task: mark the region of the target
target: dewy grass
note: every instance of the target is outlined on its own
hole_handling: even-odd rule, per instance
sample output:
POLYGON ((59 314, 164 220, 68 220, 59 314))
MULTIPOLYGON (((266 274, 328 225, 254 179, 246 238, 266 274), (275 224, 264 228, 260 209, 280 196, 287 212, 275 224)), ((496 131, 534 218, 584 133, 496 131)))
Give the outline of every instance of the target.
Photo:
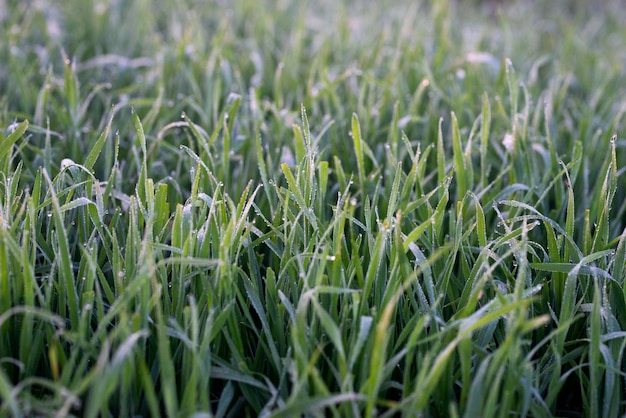
POLYGON ((0 2, 0 138, 0 416, 314 416, 610 416, 625 415, 626 281, 626 204, 624 120, 626 15, 616 0, 593 6, 582 3, 458 1, 360 3, 356 2, 172 1, 118 3, 75 1, 0 2))

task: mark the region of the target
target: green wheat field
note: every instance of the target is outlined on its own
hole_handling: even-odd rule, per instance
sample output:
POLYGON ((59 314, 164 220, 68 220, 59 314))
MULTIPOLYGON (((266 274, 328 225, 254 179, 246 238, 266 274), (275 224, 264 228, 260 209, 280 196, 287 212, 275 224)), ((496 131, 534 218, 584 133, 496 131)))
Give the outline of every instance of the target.
POLYGON ((626 413, 626 12, 621 1, 371 0, 135 0, 0 0, 0 417, 619 417, 626 413))

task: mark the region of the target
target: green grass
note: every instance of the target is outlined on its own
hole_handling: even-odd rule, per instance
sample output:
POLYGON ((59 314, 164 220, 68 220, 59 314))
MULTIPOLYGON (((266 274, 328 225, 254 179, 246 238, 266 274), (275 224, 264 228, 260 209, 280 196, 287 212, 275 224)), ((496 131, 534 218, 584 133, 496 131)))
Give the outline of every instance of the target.
POLYGON ((493 2, 330 1, 165 1, 103 2, 94 0, 20 2, 0 1, 0 261, 0 416, 391 417, 620 416, 626 413, 626 143, 624 137, 626 102, 626 14, 617 0, 595 6, 582 2, 516 1, 497 8, 493 2))

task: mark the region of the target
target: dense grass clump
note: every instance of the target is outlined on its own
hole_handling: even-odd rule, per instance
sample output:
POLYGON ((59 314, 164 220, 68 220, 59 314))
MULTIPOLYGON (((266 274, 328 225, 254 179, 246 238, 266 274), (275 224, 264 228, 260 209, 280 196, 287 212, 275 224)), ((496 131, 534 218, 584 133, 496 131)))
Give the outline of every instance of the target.
POLYGON ((624 115, 626 108, 626 13, 618 2, 480 1, 251 1, 6 1, 0 1, 0 258, 0 416, 213 416, 217 417, 574 416, 615 417, 626 413, 625 349, 626 345, 626 151, 624 115))

